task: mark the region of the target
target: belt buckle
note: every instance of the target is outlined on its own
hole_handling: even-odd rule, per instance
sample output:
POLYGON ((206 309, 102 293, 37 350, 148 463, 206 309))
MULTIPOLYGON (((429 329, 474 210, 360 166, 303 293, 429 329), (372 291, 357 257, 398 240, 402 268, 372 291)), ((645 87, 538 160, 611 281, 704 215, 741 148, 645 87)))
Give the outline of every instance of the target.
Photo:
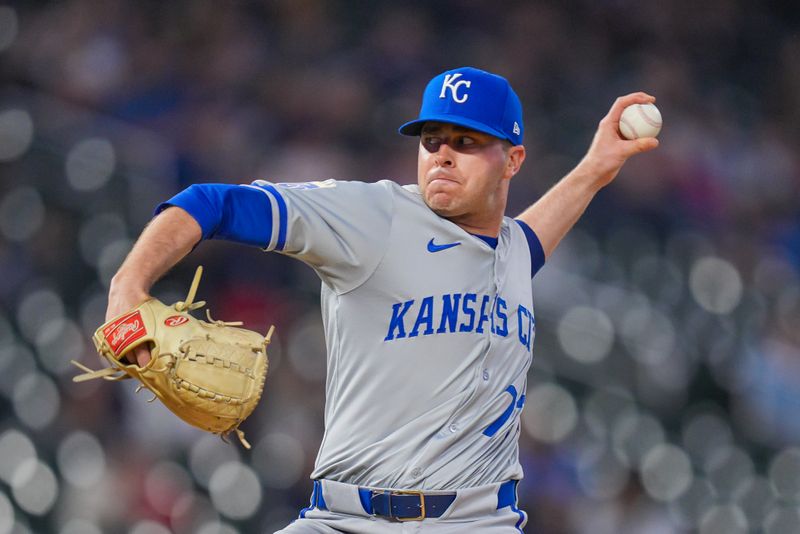
POLYGON ((389 492, 389 509, 391 514, 391 500, 392 494, 403 495, 416 495, 419 497, 420 505, 420 515, 416 517, 406 518, 394 517, 400 522, 424 520, 426 518, 425 497, 422 491, 410 490, 395 490, 389 492))

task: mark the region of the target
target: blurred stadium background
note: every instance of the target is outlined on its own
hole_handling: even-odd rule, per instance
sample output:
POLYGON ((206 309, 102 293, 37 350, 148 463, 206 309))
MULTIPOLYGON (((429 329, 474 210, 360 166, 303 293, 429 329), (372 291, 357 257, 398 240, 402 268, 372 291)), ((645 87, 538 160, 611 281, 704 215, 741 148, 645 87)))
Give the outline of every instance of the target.
POLYGON ((97 364, 88 336, 103 320, 107 283, 158 203, 190 183, 342 179, 415 181, 415 143, 394 133, 398 124, 415 115, 425 81, 445 68, 470 64, 499 72, 511 79, 525 105, 529 162, 513 182, 510 215, 526 207, 578 161, 614 97, 640 88, 656 95, 666 122, 658 152, 630 161, 614 184, 602 193, 534 282, 538 332, 520 450, 526 474, 520 493, 531 533, 800 533, 800 67, 800 9, 796 2, 579 0, 566 2, 200 1, 67 0, 11 2, 0 7, 0 533, 267 534, 291 521, 309 498, 309 475, 322 431, 324 348, 318 306, 318 281, 309 268, 285 258, 223 243, 203 243, 154 290, 170 302, 183 296, 196 264, 208 267, 199 294, 211 303, 215 315, 262 330, 274 322, 279 332, 264 400, 245 428, 255 448, 251 453, 190 428, 134 393, 132 385, 71 384, 70 357, 97 364))

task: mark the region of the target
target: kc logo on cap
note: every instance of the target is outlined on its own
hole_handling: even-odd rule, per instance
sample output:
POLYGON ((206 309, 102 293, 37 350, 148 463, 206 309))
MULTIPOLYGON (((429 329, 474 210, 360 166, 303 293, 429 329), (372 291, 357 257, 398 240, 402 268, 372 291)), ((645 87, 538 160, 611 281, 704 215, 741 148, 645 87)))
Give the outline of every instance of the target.
POLYGON ((458 103, 465 103, 469 96, 465 91, 462 98, 458 98, 458 90, 462 85, 469 89, 471 85, 471 81, 466 80, 462 80, 452 83, 463 75, 460 72, 458 73, 454 73, 446 74, 443 81, 441 91, 439 98, 446 98, 445 94, 447 89, 449 89, 451 93, 451 98, 458 103))
POLYGON ((418 136, 426 122, 439 122, 457 125, 506 140, 515 145, 521 145, 524 131, 521 102, 507 80, 501 76, 472 67, 463 67, 443 72, 430 80, 424 92, 418 118, 401 126, 399 132, 404 135, 418 136))

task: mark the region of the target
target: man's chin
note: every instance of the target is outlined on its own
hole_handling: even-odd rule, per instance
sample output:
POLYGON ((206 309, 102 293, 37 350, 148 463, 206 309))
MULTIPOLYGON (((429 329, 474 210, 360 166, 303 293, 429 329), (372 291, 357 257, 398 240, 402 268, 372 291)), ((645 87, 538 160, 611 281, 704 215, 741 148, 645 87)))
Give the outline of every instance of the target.
POLYGON ((451 199, 447 198, 442 198, 442 194, 437 194, 429 198, 425 198, 425 202, 433 212, 442 217, 448 217, 453 215, 454 211, 452 204, 451 199))

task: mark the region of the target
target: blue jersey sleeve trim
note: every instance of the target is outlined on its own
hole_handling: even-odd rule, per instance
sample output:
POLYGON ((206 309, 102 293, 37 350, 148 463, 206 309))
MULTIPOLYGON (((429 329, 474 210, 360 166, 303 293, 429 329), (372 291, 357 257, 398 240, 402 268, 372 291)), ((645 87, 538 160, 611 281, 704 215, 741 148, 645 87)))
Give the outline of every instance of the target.
POLYGON ((203 239, 221 239, 266 248, 271 241, 273 223, 272 206, 262 193, 247 187, 229 184, 195 184, 176 195, 156 208, 155 213, 159 213, 170 206, 178 206, 188 212, 201 226, 203 239))
POLYGON ((543 248, 538 238, 535 233, 523 220, 515 219, 516 223, 520 226, 524 233, 529 246, 531 257, 531 277, 532 279, 545 263, 545 256, 543 248))
POLYGON ((279 219, 278 237, 275 250, 280 251, 284 250, 286 241, 287 225, 288 220, 286 203, 283 197, 273 185, 262 182, 259 182, 253 185, 271 194, 277 203, 279 219))
POLYGON ((206 195, 201 192, 198 186, 193 185, 174 196, 165 202, 158 205, 154 211, 154 215, 157 215, 169 207, 175 206, 183 209, 193 217, 200 226, 202 231, 202 239, 209 239, 216 227, 221 216, 221 208, 206 195))

